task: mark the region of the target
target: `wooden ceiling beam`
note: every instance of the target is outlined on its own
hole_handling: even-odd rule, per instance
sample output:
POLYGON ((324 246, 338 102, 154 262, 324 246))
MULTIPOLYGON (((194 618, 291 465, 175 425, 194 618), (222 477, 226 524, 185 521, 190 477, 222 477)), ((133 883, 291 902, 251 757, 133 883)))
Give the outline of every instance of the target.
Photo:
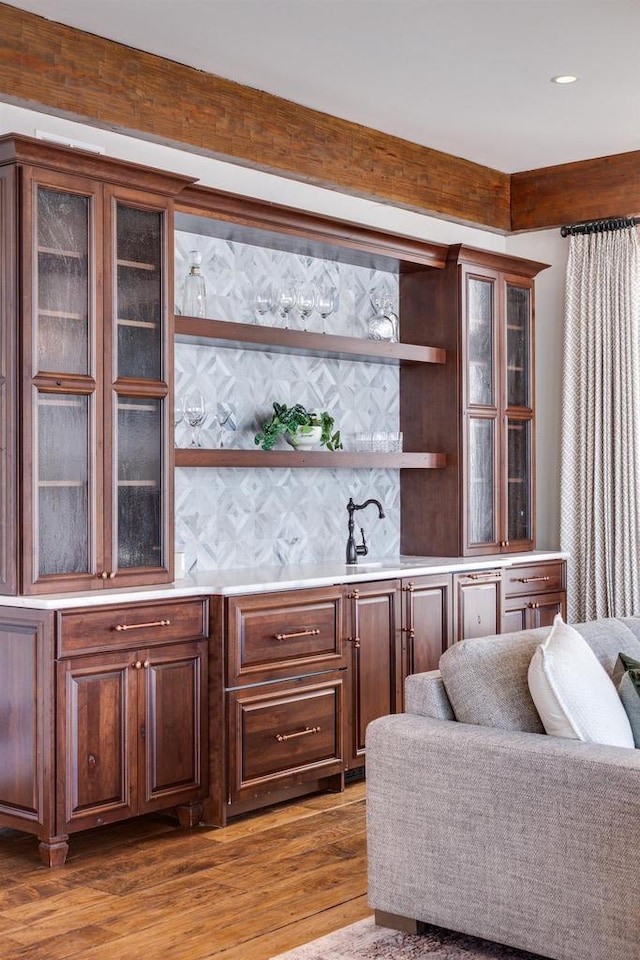
POLYGON ((583 221, 640 214, 640 150, 606 157, 575 162, 513 174, 511 178, 511 231, 520 232, 560 226, 583 221))
POLYGON ((0 3, 0 99, 101 126, 297 179, 437 216, 507 232, 510 226, 509 178, 507 174, 340 119, 224 79, 46 19, 0 3))
POLYGON ((640 212, 640 151, 524 172, 511 175, 343 120, 242 85, 46 19, 0 2, 0 100, 124 133, 419 212, 504 233, 542 229, 578 221, 640 212))

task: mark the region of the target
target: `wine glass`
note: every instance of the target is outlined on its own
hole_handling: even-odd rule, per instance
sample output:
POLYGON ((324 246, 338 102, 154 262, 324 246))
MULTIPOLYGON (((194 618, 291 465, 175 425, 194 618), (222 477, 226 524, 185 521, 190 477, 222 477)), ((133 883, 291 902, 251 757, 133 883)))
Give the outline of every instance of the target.
POLYGON ((335 309, 336 303, 335 292, 330 289, 319 292, 316 302, 316 307, 323 321, 322 327, 325 334, 326 332, 326 319, 332 314, 335 309))
POLYGON ((235 417, 233 408, 227 403, 223 402, 218 402, 216 408, 216 420, 220 428, 219 441, 219 447, 224 448, 224 438, 225 430, 236 431, 236 426, 235 417))
POLYGON ((298 288, 296 296, 297 306, 303 331, 307 329, 307 321, 316 304, 315 294, 312 288, 307 284, 301 283, 298 288))
POLYGON ((288 326, 288 317, 290 312, 296 304, 296 291, 295 286, 291 283, 285 283, 279 290, 277 299, 278 315, 283 321, 283 326, 288 326))
POLYGON ((189 394, 185 397, 183 409, 184 413, 184 418, 191 428, 191 448, 198 448, 202 446, 200 435, 200 430, 207 417, 207 413, 205 400, 201 392, 196 391, 189 394))
POLYGON ((254 310, 257 315, 256 323, 261 323, 264 316, 273 309, 274 303, 273 291, 267 286, 257 289, 254 295, 253 304, 254 310))

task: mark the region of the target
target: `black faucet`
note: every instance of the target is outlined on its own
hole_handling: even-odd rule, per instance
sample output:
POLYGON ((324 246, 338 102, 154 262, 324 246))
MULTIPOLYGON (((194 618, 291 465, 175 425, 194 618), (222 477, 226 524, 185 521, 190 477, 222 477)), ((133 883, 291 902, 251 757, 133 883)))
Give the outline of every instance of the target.
POLYGON ((355 504, 352 497, 346 506, 349 514, 348 527, 349 533, 346 550, 346 564, 357 564, 358 560, 358 556, 366 556, 368 552, 368 548, 365 538, 364 529, 361 527, 362 543, 357 545, 354 536, 354 511, 366 508, 369 504, 374 504, 378 509, 380 519, 384 519, 385 515, 382 505, 377 499, 369 499, 361 504, 355 504))

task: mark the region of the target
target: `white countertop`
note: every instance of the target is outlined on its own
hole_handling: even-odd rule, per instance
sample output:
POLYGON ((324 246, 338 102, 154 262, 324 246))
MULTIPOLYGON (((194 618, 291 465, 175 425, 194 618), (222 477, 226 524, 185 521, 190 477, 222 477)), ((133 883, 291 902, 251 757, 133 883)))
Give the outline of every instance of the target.
POLYGON ((56 609, 159 600, 195 596, 218 595, 233 595, 305 588, 441 573, 448 573, 503 568, 527 562, 567 559, 570 554, 560 551, 534 551, 530 552, 466 558, 454 557, 425 557, 403 556, 349 565, 337 563, 302 564, 221 570, 201 571, 169 584, 122 589, 109 589, 71 593, 45 594, 38 596, 0 596, 0 605, 34 609, 56 609))

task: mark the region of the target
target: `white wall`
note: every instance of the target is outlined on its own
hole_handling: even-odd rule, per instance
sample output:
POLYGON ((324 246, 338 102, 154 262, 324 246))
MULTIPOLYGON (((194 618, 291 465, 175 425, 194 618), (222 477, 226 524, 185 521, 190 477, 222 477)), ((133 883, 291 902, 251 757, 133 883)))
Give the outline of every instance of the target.
POLYGON ((433 242, 463 243, 547 262, 553 266, 539 275, 536 286, 537 501, 538 546, 543 549, 558 547, 559 540, 558 504, 559 498, 560 388, 564 283, 567 243, 557 231, 545 231, 506 238, 490 231, 465 226, 266 173, 57 117, 0 103, 0 134, 14 132, 32 136, 42 131, 104 147, 108 155, 128 161, 150 165, 199 178, 201 184, 334 217, 433 242))

